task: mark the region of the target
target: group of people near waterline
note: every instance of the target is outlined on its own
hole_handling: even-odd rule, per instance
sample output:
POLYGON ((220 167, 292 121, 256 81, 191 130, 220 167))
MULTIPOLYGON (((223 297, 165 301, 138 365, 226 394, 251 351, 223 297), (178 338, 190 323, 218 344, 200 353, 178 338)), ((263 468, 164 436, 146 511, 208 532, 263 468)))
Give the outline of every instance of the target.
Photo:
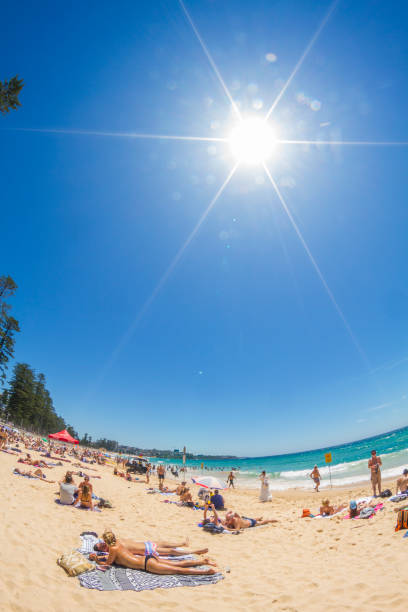
MULTIPOLYGON (((372 488, 373 496, 381 495, 381 470, 382 462, 381 457, 377 454, 376 450, 372 450, 370 459, 368 461, 368 468, 370 471, 370 477, 372 488)), ((314 490, 319 493, 319 489, 321 482, 321 477, 320 472, 316 464, 309 476, 313 481, 315 485, 314 490)))

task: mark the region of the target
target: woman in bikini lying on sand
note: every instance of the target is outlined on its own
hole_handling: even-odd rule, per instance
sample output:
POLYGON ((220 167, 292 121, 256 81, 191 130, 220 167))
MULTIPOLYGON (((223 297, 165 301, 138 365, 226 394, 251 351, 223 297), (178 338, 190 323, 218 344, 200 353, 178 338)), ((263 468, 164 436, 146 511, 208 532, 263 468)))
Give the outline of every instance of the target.
POLYGON ((207 559, 195 561, 173 561, 157 559, 153 553, 145 554, 138 556, 134 555, 120 543, 112 532, 105 532, 102 537, 108 548, 108 558, 100 558, 97 554, 93 553, 89 557, 91 560, 96 561, 102 566, 109 566, 115 563, 126 568, 142 570, 155 574, 168 575, 178 574, 187 575, 211 575, 217 573, 213 568, 203 569, 198 569, 197 566, 204 565, 216 565, 207 559))

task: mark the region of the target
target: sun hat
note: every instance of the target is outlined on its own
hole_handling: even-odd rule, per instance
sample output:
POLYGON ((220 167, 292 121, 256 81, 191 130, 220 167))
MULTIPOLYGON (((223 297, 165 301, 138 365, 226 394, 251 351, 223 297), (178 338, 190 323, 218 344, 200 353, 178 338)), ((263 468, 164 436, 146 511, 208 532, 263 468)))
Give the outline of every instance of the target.
POLYGON ((350 509, 354 510, 355 509, 357 508, 357 502, 355 500, 351 500, 349 504, 350 509))

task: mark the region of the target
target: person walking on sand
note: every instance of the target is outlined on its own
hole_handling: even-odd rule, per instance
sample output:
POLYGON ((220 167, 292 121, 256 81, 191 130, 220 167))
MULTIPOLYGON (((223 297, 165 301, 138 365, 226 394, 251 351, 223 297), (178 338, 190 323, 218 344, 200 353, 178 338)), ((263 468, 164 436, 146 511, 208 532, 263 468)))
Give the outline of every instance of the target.
POLYGON ((376 450, 371 450, 371 457, 368 463, 368 467, 371 472, 371 481, 373 493, 373 496, 376 497, 376 491, 378 487, 378 495, 381 495, 381 471, 382 461, 380 457, 376 455, 376 450))
POLYGON ((165 474, 165 468, 163 464, 159 464, 156 471, 159 481, 159 489, 162 490, 164 482, 165 474))
POLYGON ((311 474, 310 473, 310 478, 312 478, 315 484, 315 488, 314 486, 316 492, 319 492, 320 481, 321 479, 319 470, 317 465, 315 465, 311 474))
POLYGON ((266 474, 265 470, 260 474, 261 486, 259 499, 262 503, 263 502, 271 501, 271 494, 269 488, 269 480, 266 474))
POLYGON ((235 488, 234 483, 235 476, 231 470, 227 478, 228 487, 231 488, 235 488))

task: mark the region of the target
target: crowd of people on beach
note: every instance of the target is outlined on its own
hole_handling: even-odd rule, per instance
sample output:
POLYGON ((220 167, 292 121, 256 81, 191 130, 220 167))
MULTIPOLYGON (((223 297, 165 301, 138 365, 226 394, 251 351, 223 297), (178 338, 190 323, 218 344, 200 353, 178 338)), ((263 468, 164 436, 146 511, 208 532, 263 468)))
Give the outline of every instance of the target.
MULTIPOLYGON (((94 511, 112 507, 110 501, 96 495, 91 480, 102 478, 97 472, 100 466, 113 465, 113 475, 123 479, 127 482, 137 482, 149 485, 153 473, 157 478, 157 488, 149 487, 146 492, 177 496, 179 501, 161 500, 185 507, 203 511, 202 528, 213 533, 238 533, 255 527, 277 523, 277 519, 260 517, 250 518, 227 507, 225 499, 220 489, 207 489, 201 486, 196 495, 187 484, 186 478, 171 487, 165 485, 165 478, 168 473, 177 479, 180 471, 173 466, 166 466, 161 462, 155 465, 144 458, 129 459, 120 455, 108 458, 103 451, 60 444, 12 428, 0 426, 0 451, 17 456, 17 461, 13 471, 15 475, 36 479, 52 484, 57 482, 47 477, 47 471, 69 464, 64 476, 58 483, 58 504, 94 511), (40 457, 34 458, 32 452, 37 452, 40 457)), ((112 531, 105 531, 90 558, 100 568, 105 568, 113 564, 159 574, 211 575, 215 573, 215 563, 206 558, 197 560, 176 561, 180 554, 179 547, 187 543, 151 542, 137 542, 118 538, 112 531), (169 555, 177 558, 172 560, 161 558, 169 555)), ((382 491, 381 475, 382 459, 373 449, 368 464, 373 496, 336 505, 327 498, 323 499, 315 515, 304 508, 302 517, 330 517, 349 511, 343 518, 368 518, 384 506, 376 497, 388 495, 388 490, 382 491)), ((260 483, 259 501, 264 503, 272 500, 268 476, 265 470, 259 475, 260 483)), ((404 469, 396 484, 395 496, 408 499, 408 469, 404 469)), ((322 477, 316 464, 310 474, 315 491, 319 492, 322 477)), ((226 479, 225 489, 235 489, 236 475, 232 469, 226 479)), ((188 554, 206 555, 208 548, 188 551, 188 554)))

